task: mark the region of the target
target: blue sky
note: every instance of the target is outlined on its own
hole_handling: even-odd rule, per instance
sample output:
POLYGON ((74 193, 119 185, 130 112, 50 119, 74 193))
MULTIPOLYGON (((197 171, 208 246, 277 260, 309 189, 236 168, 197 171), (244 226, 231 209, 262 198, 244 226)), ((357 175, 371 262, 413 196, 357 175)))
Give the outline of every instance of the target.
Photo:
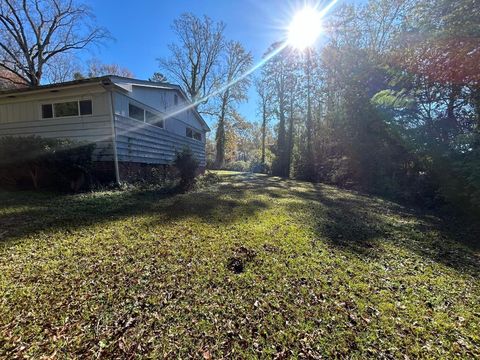
MULTIPOLYGON (((146 79, 159 70, 156 58, 169 55, 167 45, 175 40, 170 27, 174 19, 184 12, 191 12, 200 16, 205 14, 217 21, 222 21, 227 25, 225 34, 228 39, 240 41, 254 56, 255 62, 259 61, 270 44, 285 37, 287 26, 295 10, 302 7, 305 0, 278 1, 272 0, 225 0, 221 1, 209 0, 139 0, 135 1, 117 0, 86 0, 87 4, 91 7, 97 18, 98 24, 107 28, 115 39, 96 50, 91 54, 83 54, 83 58, 94 57, 105 63, 115 63, 128 68, 134 73, 136 78, 146 79)), ((257 121, 255 92, 252 86, 250 93, 249 102, 241 105, 239 111, 250 121, 257 121)))

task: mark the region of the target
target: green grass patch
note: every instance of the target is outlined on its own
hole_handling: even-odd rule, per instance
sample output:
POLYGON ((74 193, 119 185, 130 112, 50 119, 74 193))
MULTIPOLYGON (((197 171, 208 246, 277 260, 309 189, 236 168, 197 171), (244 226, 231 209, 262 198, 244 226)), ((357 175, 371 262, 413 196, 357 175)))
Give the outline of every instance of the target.
POLYGON ((0 193, 0 358, 52 356, 56 358, 130 357, 267 358, 375 357, 392 358, 468 358, 480 356, 480 262, 478 252, 459 243, 437 218, 420 214, 397 204, 328 186, 249 174, 218 172, 221 182, 190 193, 172 196, 153 190, 110 191, 68 196, 43 193, 0 193))

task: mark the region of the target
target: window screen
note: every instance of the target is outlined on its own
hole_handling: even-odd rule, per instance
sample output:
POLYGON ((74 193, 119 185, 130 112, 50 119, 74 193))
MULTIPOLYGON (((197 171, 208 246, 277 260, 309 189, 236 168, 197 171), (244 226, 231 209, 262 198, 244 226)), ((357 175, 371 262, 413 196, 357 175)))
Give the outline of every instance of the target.
POLYGON ((53 109, 52 104, 46 104, 42 105, 42 118, 53 118, 53 109))
POLYGON ((80 114, 81 115, 91 115, 92 113, 92 101, 90 100, 81 100, 80 102, 79 100, 80 114))
POLYGON ((132 104, 129 104, 129 117, 135 119, 142 121, 144 121, 144 110, 141 108, 132 104))
POLYGON ((57 103, 53 105, 54 109, 54 113, 55 117, 77 116, 79 115, 78 102, 76 101, 73 101, 69 102, 57 103))

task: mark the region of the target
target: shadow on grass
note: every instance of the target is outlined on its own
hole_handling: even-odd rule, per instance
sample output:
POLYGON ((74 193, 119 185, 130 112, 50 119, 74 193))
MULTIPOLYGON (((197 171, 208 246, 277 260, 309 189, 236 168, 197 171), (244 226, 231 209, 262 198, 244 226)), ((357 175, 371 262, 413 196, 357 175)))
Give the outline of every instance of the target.
POLYGON ((253 216, 270 206, 271 201, 292 200, 279 203, 296 219, 314 228, 319 241, 325 241, 331 246, 366 258, 378 256, 382 243, 390 242, 416 253, 423 257, 479 277, 479 260, 473 240, 475 235, 465 233, 446 226, 446 222, 417 210, 408 209, 397 204, 353 192, 337 190, 333 187, 259 175, 233 173, 221 175, 222 182, 203 191, 177 195, 160 191, 121 191, 80 195, 54 195, 46 193, 0 193, 0 244, 6 244, 17 239, 43 231, 73 230, 137 215, 151 215, 154 221, 170 222, 181 219, 194 218, 209 224, 223 224, 241 220, 253 216), (313 223, 308 223, 302 218, 307 213, 313 219, 313 223))
POLYGON ((245 190, 231 189, 232 196, 223 196, 229 193, 229 184, 220 191, 203 191, 180 194, 158 190, 145 190, 115 191, 76 195, 65 195, 50 193, 18 192, 0 192, 0 245, 6 245, 21 238, 44 231, 71 230, 81 229, 92 225, 114 221, 133 216, 142 215, 154 216, 155 221, 166 222, 189 218, 195 218, 206 223, 227 223, 250 216, 254 216, 256 212, 266 208, 267 204, 253 198, 245 199, 245 190))
POLYGON ((273 199, 302 199, 307 203, 289 202, 285 205, 292 216, 303 222, 304 210, 314 214, 314 228, 319 241, 324 241, 334 248, 353 253, 361 257, 373 258, 382 254, 381 244, 389 242, 413 252, 424 258, 443 264, 476 277, 480 277, 480 257, 478 253, 480 235, 477 228, 465 228, 463 222, 453 225, 453 219, 441 219, 418 209, 410 209, 395 203, 355 192, 340 190, 328 186, 272 177, 244 175, 244 181, 236 187, 264 194, 273 199))

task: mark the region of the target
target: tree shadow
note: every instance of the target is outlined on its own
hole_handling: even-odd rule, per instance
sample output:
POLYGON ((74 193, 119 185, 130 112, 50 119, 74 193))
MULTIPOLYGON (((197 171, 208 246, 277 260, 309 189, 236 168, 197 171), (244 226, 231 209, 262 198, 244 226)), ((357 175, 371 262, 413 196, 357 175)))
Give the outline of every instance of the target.
POLYGON ((410 209, 395 203, 352 191, 340 190, 330 186, 252 174, 222 174, 220 183, 203 190, 180 195, 158 190, 113 191, 79 195, 57 195, 49 193, 0 193, 0 244, 8 244, 43 231, 74 230, 138 215, 152 215, 153 221, 167 223, 183 219, 194 218, 207 224, 226 224, 252 217, 271 206, 273 201, 278 201, 277 206, 284 206, 293 217, 309 226, 313 226, 317 240, 325 242, 330 246, 366 258, 381 256, 382 244, 392 243, 426 258, 478 277, 480 266, 478 251, 473 240, 475 235, 448 226, 448 222, 417 209, 410 209), (313 219, 313 225, 304 221, 305 210, 313 219))
MULTIPOLYGON (((467 237, 465 233, 456 228, 450 226, 446 220, 425 212, 420 209, 410 209, 396 203, 362 194, 349 192, 351 196, 339 196, 321 185, 317 185, 316 190, 317 201, 325 208, 324 218, 316 223, 316 233, 331 246, 365 257, 376 257, 382 253, 382 244, 390 243, 408 250, 424 258, 441 263, 447 266, 476 277, 480 277, 480 257, 478 251, 478 238, 471 234, 467 237)), ((312 200, 311 194, 305 198, 312 200)))
MULTIPOLYGON (((383 243, 392 243, 422 257, 470 274, 476 277, 480 277, 480 233, 476 227, 465 227, 462 221, 452 227, 453 219, 445 219, 417 208, 412 208, 384 199, 353 191, 341 190, 326 185, 295 181, 274 177, 248 175, 238 187, 265 195, 273 199, 300 199, 310 202, 310 210, 316 219, 314 226, 318 241, 324 241, 332 247, 366 258, 381 257, 383 243)), ((286 203, 289 213, 302 220, 305 205, 294 201, 286 203)))
POLYGON ((112 191, 74 195, 69 195, 50 193, 24 192, 0 192, 0 246, 14 243, 18 240, 42 232, 64 230, 72 231, 94 225, 118 220, 137 215, 153 215, 156 221, 168 222, 193 217, 205 223, 227 223, 253 216, 259 211, 268 207, 267 203, 251 198, 245 198, 245 189, 233 189, 233 195, 225 188, 234 184, 226 185, 222 188, 215 191, 198 191, 185 194, 178 194, 163 190, 142 190, 112 191))

